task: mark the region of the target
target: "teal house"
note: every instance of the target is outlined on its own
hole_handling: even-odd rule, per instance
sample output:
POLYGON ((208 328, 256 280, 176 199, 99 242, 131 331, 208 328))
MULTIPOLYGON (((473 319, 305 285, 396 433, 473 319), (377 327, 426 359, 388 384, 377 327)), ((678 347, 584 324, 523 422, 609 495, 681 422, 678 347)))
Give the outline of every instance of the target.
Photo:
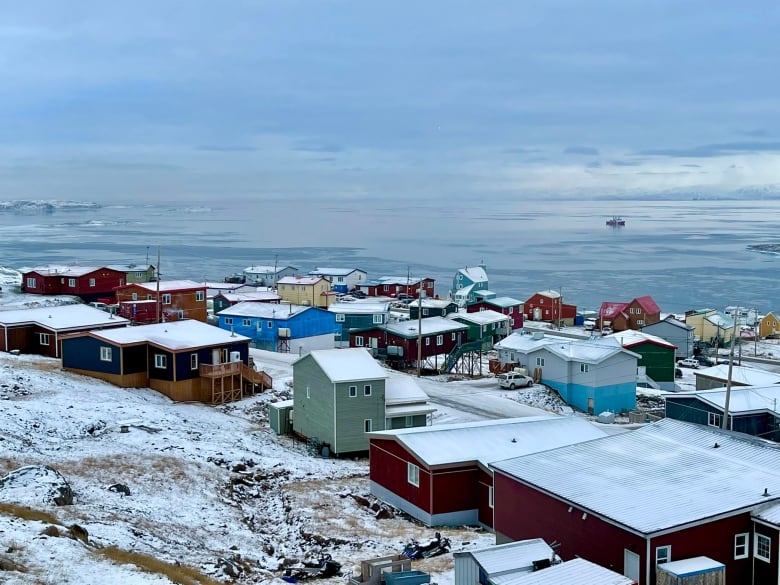
POLYGON ((476 267, 470 267, 459 269, 454 276, 450 297, 461 307, 465 307, 470 304, 487 298, 496 297, 495 293, 489 291, 489 284, 485 265, 482 264, 476 267))

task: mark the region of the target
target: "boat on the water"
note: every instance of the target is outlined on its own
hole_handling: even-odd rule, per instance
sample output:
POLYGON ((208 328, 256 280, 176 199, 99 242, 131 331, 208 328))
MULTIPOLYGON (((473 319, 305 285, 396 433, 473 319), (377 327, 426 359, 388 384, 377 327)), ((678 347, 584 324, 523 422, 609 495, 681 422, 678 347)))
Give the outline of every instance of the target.
POLYGON ((618 216, 613 216, 612 218, 608 219, 607 218, 606 224, 607 226, 616 227, 625 226, 625 221, 622 217, 618 216))

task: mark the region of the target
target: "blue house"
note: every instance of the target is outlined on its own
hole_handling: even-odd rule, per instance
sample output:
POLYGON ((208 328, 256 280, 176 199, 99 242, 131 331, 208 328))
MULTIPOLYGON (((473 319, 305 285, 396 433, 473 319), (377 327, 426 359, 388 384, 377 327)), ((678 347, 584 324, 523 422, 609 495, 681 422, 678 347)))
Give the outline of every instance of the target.
POLYGON ((222 310, 217 314, 219 327, 251 339, 255 348, 286 353, 304 354, 316 349, 329 349, 334 347, 334 337, 338 330, 335 313, 315 307, 287 304, 277 304, 242 302, 222 310))
POLYGON ((489 290, 489 284, 485 265, 482 264, 476 267, 470 267, 459 269, 454 276, 450 296, 461 308, 480 300, 497 296, 489 290))
POLYGON ((336 347, 349 347, 350 331, 360 330, 388 324, 390 301, 381 301, 368 298, 349 302, 337 302, 328 307, 328 311, 335 314, 335 320, 337 327, 336 340, 336 347))

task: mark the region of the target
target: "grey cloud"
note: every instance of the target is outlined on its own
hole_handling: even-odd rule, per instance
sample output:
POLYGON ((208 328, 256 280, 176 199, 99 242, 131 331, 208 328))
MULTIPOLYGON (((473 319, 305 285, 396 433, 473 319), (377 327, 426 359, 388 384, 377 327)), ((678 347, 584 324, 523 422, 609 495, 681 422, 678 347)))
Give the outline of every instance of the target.
POLYGON ((564 154, 587 155, 595 156, 599 154, 599 150, 595 147, 583 146, 570 146, 565 148, 563 152, 564 154))
POLYGON ((740 131, 739 134, 746 136, 757 138, 763 137, 767 137, 769 135, 767 131, 762 129, 756 129, 754 130, 740 131))
POLYGON ((687 148, 667 148, 643 150, 638 153, 644 155, 662 156, 688 158, 701 158, 714 157, 738 153, 775 152, 780 150, 780 142, 760 142, 746 141, 742 142, 719 143, 703 145, 687 148))
POLYGON ((641 165, 641 162, 637 161, 623 160, 614 160, 610 162, 614 166, 628 167, 639 166, 641 165))

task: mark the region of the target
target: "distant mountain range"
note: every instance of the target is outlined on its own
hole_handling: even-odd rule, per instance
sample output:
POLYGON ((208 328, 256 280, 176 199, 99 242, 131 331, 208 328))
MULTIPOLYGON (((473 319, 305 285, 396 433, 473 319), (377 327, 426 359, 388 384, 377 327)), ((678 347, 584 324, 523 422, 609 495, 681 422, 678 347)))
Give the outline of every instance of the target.
POLYGON ((64 200, 13 200, 11 201, 0 201, 0 212, 29 213, 51 213, 57 211, 68 211, 88 209, 97 209, 101 207, 99 204, 92 202, 64 200))

